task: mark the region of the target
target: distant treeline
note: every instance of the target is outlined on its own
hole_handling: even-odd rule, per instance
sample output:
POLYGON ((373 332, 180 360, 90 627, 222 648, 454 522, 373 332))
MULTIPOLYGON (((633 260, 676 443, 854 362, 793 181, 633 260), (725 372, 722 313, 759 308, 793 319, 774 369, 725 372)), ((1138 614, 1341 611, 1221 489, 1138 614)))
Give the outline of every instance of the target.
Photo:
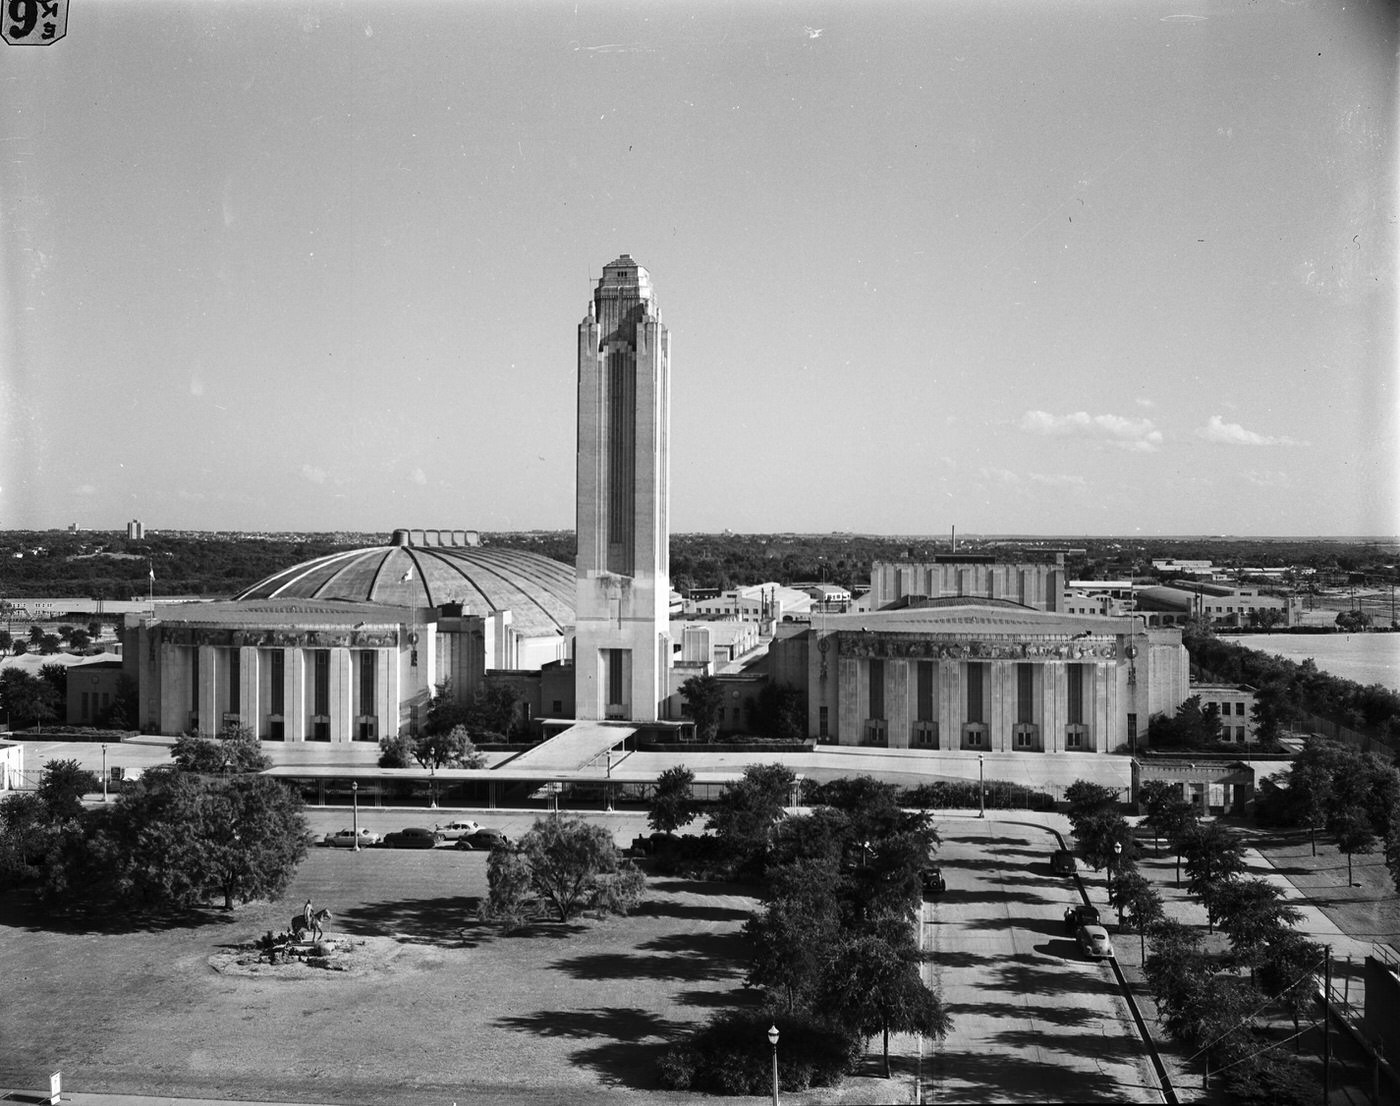
POLYGON ((1295 662, 1207 634, 1187 633, 1184 639, 1193 665, 1205 671, 1211 678, 1230 683, 1244 683, 1257 689, 1259 699, 1267 699, 1285 721, 1289 718, 1290 709, 1306 711, 1356 730, 1368 732, 1379 739, 1400 738, 1400 694, 1378 683, 1365 685, 1320 671, 1311 659, 1295 662))
MULTIPOLYGON (((0 593, 7 597, 68 595, 121 600, 146 593, 152 568, 157 595, 227 596, 300 562, 335 551, 384 543, 387 534, 240 535, 235 533, 150 532, 139 542, 118 531, 0 531, 0 593)), ((772 580, 780 583, 827 582, 850 588, 868 586, 872 561, 926 561, 951 550, 949 537, 895 537, 837 532, 826 534, 672 534, 670 543, 672 584, 679 590, 723 589, 772 580)), ((1354 542, 1298 539, 1049 538, 996 539, 959 538, 958 551, 1013 561, 1066 550, 1066 578, 1100 579, 1150 575, 1153 559, 1208 559, 1221 566, 1303 567, 1325 572, 1383 574, 1395 558, 1392 547, 1354 542)), ((576 557, 573 531, 535 531, 522 533, 482 532, 484 544, 530 550, 572 566, 576 557)))

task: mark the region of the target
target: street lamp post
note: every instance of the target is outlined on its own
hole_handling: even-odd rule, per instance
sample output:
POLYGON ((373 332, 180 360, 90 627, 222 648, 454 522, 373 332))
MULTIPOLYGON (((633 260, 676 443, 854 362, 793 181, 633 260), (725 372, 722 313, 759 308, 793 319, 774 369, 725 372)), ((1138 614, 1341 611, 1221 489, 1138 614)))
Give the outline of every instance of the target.
POLYGON ((772 1048, 772 1106, 779 1106, 779 1092, 777 1047, 780 1034, 775 1024, 769 1028, 767 1036, 772 1048))
POLYGON ((436 787, 435 782, 436 764, 434 763, 430 768, 430 809, 437 809, 438 805, 436 798, 436 787))
POLYGON ((358 781, 352 781, 352 826, 354 838, 353 851, 357 852, 360 851, 360 843, 358 835, 358 807, 357 803, 358 781))
POLYGON ((103 801, 105 804, 108 800, 108 777, 106 757, 107 757, 107 746, 104 742, 101 747, 102 751, 102 779, 103 801))
POLYGON ((1123 848, 1122 843, 1116 840, 1113 845, 1113 852, 1114 854, 1113 863, 1109 873, 1108 888, 1111 899, 1113 884, 1113 877, 1118 868, 1123 848))
POLYGON ((984 755, 979 753, 978 757, 979 769, 979 818, 985 818, 985 791, 984 768, 984 755))

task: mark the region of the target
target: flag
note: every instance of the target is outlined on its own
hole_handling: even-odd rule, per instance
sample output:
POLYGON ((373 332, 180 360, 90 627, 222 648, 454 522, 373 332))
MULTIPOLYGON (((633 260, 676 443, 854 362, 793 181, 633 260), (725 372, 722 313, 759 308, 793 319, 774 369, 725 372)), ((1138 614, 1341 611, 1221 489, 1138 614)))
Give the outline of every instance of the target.
POLYGON ((155 578, 154 569, 153 571, 153 564, 149 569, 149 579, 153 582, 155 578))
POLYGON ((411 580, 413 575, 413 568, 410 566, 401 577, 401 582, 407 582, 411 580))

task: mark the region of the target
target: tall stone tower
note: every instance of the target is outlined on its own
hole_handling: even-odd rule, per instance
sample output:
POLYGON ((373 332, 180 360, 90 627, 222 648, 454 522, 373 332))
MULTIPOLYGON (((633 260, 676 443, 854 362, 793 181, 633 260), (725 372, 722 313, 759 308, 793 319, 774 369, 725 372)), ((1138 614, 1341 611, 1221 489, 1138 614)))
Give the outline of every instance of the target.
POLYGON ((581 720, 616 719, 655 721, 670 690, 671 646, 669 635, 669 335, 656 307, 649 274, 626 254, 605 266, 578 334, 576 634, 575 647, 576 717, 581 720))

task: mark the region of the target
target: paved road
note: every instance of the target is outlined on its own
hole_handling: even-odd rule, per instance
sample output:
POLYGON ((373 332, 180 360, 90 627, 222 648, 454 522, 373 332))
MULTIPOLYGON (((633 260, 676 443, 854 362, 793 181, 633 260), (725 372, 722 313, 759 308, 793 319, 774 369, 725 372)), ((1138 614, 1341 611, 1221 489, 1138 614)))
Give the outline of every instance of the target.
POLYGON ((1107 964, 1086 961, 1062 926, 1065 906, 1080 901, 1074 881, 1052 876, 1047 861, 1056 839, 1041 827, 975 820, 944 824, 941 857, 949 890, 924 906, 924 942, 936 955, 927 969, 929 983, 940 991, 954 1019, 953 1032, 922 1061, 922 1094, 924 1102, 1162 1102, 1150 1075, 1145 1052, 1107 964))

